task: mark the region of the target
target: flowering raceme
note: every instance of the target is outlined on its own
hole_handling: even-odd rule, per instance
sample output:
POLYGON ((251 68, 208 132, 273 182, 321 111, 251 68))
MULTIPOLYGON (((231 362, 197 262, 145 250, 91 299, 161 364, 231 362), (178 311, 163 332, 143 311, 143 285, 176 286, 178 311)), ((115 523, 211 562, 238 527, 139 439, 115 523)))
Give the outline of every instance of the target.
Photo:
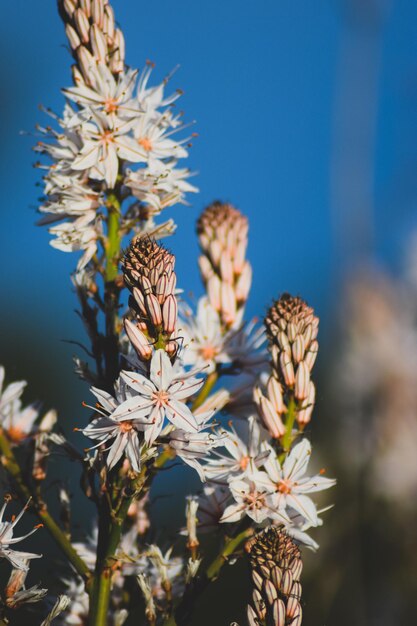
POLYGON ((221 572, 223 565, 242 556, 242 546, 247 546, 254 587, 247 613, 249 626, 301 624, 301 545, 315 549, 319 546, 309 532, 322 524, 315 494, 334 485, 335 481, 318 474, 306 475, 313 448, 305 435, 314 410, 315 386, 312 378, 317 349, 318 318, 302 298, 284 294, 270 306, 264 320, 246 320, 245 311, 252 281, 252 269, 247 254, 249 220, 233 205, 217 201, 205 208, 196 224, 201 253, 199 263, 204 290, 195 307, 178 287, 174 256, 159 240, 175 231, 174 220, 155 221, 163 209, 185 201, 185 194, 198 191, 189 183, 190 172, 181 164, 188 155, 189 138, 180 133, 185 127, 174 106, 181 93, 165 94, 167 80, 152 87, 150 63, 140 72, 125 65, 124 40, 108 0, 59 0, 59 8, 73 56, 73 85, 63 90, 66 100, 62 116, 52 115, 56 128, 39 129, 44 136, 35 149, 50 158, 44 175, 43 222, 49 226, 54 248, 82 252, 72 279, 89 345, 84 346, 88 361, 75 356, 75 373, 88 384, 95 403, 77 417, 75 441, 67 439, 65 422, 58 429, 54 410, 41 417, 39 405, 22 406, 23 381, 4 385, 5 370, 0 369, 0 447, 4 477, 11 489, 41 522, 19 539, 12 535, 24 511, 7 523, 0 513, 0 555, 13 566, 10 580, 0 600, 0 621, 24 604, 35 602, 44 626, 56 618, 60 624, 121 625, 127 620, 143 618, 151 626, 189 623, 198 597, 221 572), (155 511, 154 483, 182 463, 194 472, 200 487, 185 499, 185 526, 164 538, 165 525, 155 511), (71 517, 72 497, 63 481, 52 480, 57 487, 60 522, 56 521, 47 505, 49 459, 54 453, 70 461, 80 476, 81 491, 98 511, 90 528, 75 539, 71 517), (31 560, 40 555, 12 550, 11 546, 33 534, 41 524, 57 543, 66 562, 52 589, 24 588, 31 560), (216 554, 210 564, 204 534, 210 533, 216 554))

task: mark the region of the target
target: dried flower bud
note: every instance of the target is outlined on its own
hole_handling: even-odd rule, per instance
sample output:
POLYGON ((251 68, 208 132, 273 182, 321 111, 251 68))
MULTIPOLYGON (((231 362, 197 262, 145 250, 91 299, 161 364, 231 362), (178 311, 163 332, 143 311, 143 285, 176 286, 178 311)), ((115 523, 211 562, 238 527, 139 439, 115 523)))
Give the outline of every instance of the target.
POLYGON ((197 223, 197 231, 201 248, 203 253, 199 260, 201 274, 204 281, 210 302, 214 309, 220 313, 223 324, 227 328, 238 326, 242 317, 241 313, 246 302, 251 284, 251 267, 245 259, 247 245, 248 221, 238 210, 228 203, 215 202, 204 210, 197 223))
POLYGON ((249 546, 249 556, 253 585, 252 601, 247 612, 249 624, 253 624, 257 626, 261 623, 274 624, 274 626, 300 626, 302 622, 302 611, 300 603, 301 593, 301 586, 299 582, 302 569, 302 563, 300 551, 298 547, 285 531, 274 527, 269 527, 253 538, 249 546))

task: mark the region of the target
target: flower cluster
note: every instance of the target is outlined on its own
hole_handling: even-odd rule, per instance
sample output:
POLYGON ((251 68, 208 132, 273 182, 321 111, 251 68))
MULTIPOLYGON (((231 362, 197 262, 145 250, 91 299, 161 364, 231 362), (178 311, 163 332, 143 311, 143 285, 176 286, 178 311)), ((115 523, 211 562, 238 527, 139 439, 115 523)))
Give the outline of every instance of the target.
POLYGON ((124 277, 125 282, 131 293, 130 304, 136 323, 132 323, 129 319, 125 319, 125 328, 128 336, 139 358, 146 361, 152 356, 153 346, 162 340, 165 344, 165 349, 170 356, 174 356, 178 349, 178 343, 171 337, 176 329, 178 310, 177 299, 175 293, 176 284, 175 257, 162 247, 148 237, 138 237, 129 247, 123 261, 124 277))
MULTIPOLYGON (((315 395, 311 374, 317 352, 318 317, 303 300, 285 294, 271 306, 262 325, 244 319, 253 271, 247 257, 248 219, 229 203, 215 202, 204 210, 196 226, 201 252, 199 263, 205 292, 193 313, 177 287, 174 255, 157 241, 175 230, 173 220, 157 224, 154 217, 195 190, 188 181, 190 172, 179 164, 187 155, 189 138, 176 138, 184 125, 173 107, 180 94, 165 95, 166 82, 150 87, 151 64, 140 73, 126 66, 123 36, 108 0, 59 0, 59 7, 75 63, 72 69, 73 85, 63 90, 66 101, 62 116, 52 115, 56 128, 39 129, 44 136, 35 149, 51 158, 45 169, 45 196, 40 208, 58 249, 82 251, 73 281, 89 346, 82 345, 89 360, 76 359, 76 372, 89 384, 95 401, 88 419, 79 430, 93 445, 81 451, 65 436, 65 424, 54 433, 55 411, 41 417, 38 405, 22 406, 23 381, 3 386, 4 370, 0 367, 0 445, 2 477, 26 504, 29 498, 34 511, 67 559, 66 576, 55 583, 66 589, 66 595, 47 599, 49 614, 41 625, 48 626, 57 616, 61 624, 122 626, 125 620, 146 618, 148 625, 189 623, 198 595, 214 580, 229 557, 240 556, 243 544, 251 537, 248 548, 254 588, 248 611, 249 626, 272 623, 282 626, 301 626, 300 552, 293 540, 315 549, 318 545, 306 532, 322 523, 315 494, 331 487, 336 481, 307 470, 313 449, 305 433, 313 411, 315 395), (179 529, 172 544, 154 542, 161 532, 161 516, 154 515, 154 482, 178 465, 178 459, 193 469, 202 482, 199 492, 186 497, 186 529, 179 529), (88 541, 74 537, 69 487, 58 479, 49 485, 47 459, 56 450, 80 473, 79 487, 97 512, 88 541), (215 560, 206 568, 205 542, 199 540, 199 533, 213 531, 220 544, 215 560), (59 521, 45 499, 57 485, 59 521), (264 340, 269 340, 270 363, 264 340)), ((47 590, 24 587, 30 561, 40 555, 14 550, 13 545, 34 533, 38 526, 22 537, 14 537, 14 530, 28 505, 9 522, 3 520, 7 501, 0 512, 0 555, 14 566, 6 591, 0 594, 0 622, 8 622, 8 610, 42 599, 47 590)))
POLYGON ((82 255, 76 268, 81 271, 98 252, 98 244, 105 237, 102 226, 105 215, 104 209, 112 199, 115 187, 122 190, 123 201, 132 200, 126 210, 124 220, 126 232, 132 227, 162 235, 172 232, 174 223, 170 219, 164 226, 155 228, 154 217, 165 208, 184 201, 185 193, 197 191, 187 180, 191 172, 178 166, 179 161, 187 156, 189 138, 175 139, 176 135, 184 126, 179 115, 174 113, 172 107, 180 92, 165 97, 164 91, 167 80, 153 88, 148 85, 152 68, 149 63, 141 73, 126 67, 124 57, 124 40, 121 30, 116 27, 113 11, 107 0, 93 0, 89 3, 78 0, 66 0, 59 4, 75 62, 73 69, 74 86, 62 90, 67 100, 62 117, 53 116, 59 128, 55 130, 49 127, 38 129, 47 137, 36 145, 36 150, 51 157, 52 164, 46 167, 45 184, 45 198, 39 210, 47 215, 40 223, 51 224, 52 246, 64 251, 82 250, 82 255))
POLYGON ((197 231, 201 248, 203 253, 198 260, 202 277, 206 287, 209 301, 214 310, 219 314, 223 325, 227 328, 240 326, 245 304, 249 293, 252 277, 252 270, 250 264, 245 258, 247 245, 248 221, 237 209, 228 203, 215 202, 206 208, 198 220, 197 231))

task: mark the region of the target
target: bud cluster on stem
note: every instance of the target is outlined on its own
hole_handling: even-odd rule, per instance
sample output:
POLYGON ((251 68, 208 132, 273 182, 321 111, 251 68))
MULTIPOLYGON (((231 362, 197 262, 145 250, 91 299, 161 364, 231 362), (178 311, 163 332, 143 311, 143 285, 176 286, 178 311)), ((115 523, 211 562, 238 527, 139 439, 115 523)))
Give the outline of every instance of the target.
POLYGON ((300 430, 310 421, 315 401, 315 386, 311 378, 311 372, 315 362, 318 350, 317 336, 319 320, 312 309, 300 298, 285 293, 268 310, 265 320, 265 324, 272 361, 272 372, 266 387, 266 396, 258 386, 254 392, 254 398, 265 425, 272 436, 279 439, 284 436, 287 430, 282 418, 287 413, 290 405, 300 430))
POLYGON ((154 346, 158 348, 164 348, 171 357, 175 355, 178 349, 178 344, 176 340, 171 338, 177 326, 178 306, 175 294, 176 285, 175 262, 175 257, 161 245, 148 237, 138 237, 132 241, 125 255, 123 262, 123 270, 124 280, 131 293, 129 302, 135 321, 125 320, 125 329, 140 359, 147 360, 151 358, 154 346))
POLYGON ((225 328, 229 328, 239 326, 242 320, 243 311, 250 289, 252 277, 252 270, 249 262, 245 259, 248 237, 248 219, 229 203, 214 202, 206 208, 199 218, 197 225, 197 231, 201 248, 203 253, 199 259, 199 266, 211 306, 218 312, 225 328))
POLYGON ((125 44, 122 31, 116 27, 114 13, 112 8, 107 0, 60 0, 59 5, 61 16, 65 24, 65 29, 77 66, 73 68, 74 78, 75 83, 91 84, 91 66, 97 63, 103 63, 107 65, 114 75, 124 71, 125 44))
POLYGON ((302 609, 300 604, 301 592, 300 578, 303 566, 299 548, 284 530, 280 530, 273 526, 266 529, 260 533, 250 542, 249 555, 253 584, 252 603, 248 605, 247 612, 249 626, 271 625, 276 626, 300 626, 302 622, 302 609))

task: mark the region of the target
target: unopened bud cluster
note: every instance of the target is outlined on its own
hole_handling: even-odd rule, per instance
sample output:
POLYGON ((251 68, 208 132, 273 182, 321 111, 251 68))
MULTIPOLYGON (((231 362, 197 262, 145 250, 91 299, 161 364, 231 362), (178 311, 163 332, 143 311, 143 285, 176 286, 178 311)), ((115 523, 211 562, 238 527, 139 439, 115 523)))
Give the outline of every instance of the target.
POLYGON ((247 299, 251 284, 252 270, 249 262, 245 259, 248 236, 248 220, 238 210, 228 203, 215 202, 206 208, 200 217, 197 224, 197 231, 201 248, 203 252, 199 259, 199 265, 210 303, 219 314, 223 323, 226 328, 239 325, 242 321, 243 309, 247 299))
POLYGON ((91 72, 90 68, 98 63, 106 64, 114 75, 124 71, 125 42, 121 30, 116 27, 113 9, 107 0, 60 0, 60 13, 65 23, 66 33, 78 67, 73 68, 75 83, 83 83, 90 85, 91 72))
POLYGON ((177 341, 170 339, 177 326, 178 307, 175 292, 176 285, 175 262, 175 257, 162 246, 155 241, 147 237, 138 237, 130 244, 123 261, 123 268, 124 280, 131 293, 129 304, 136 318, 133 322, 125 319, 125 328, 131 342, 142 361, 152 358, 152 344, 163 347, 170 356, 176 355, 178 347, 177 341))
POLYGON ((315 401, 315 386, 311 379, 311 372, 315 362, 318 350, 317 338, 319 319, 314 315, 314 310, 301 299, 284 293, 279 300, 269 309, 265 319, 265 323, 272 360, 272 366, 273 372, 268 382, 266 397, 257 387, 254 397, 265 425, 273 437, 280 438, 286 431, 281 418, 287 411, 289 400, 295 401, 296 418, 301 429, 310 421, 315 401))
POLYGON ((248 607, 247 611, 249 626, 258 626, 266 624, 276 626, 300 626, 302 622, 302 609, 300 604, 301 590, 300 578, 303 566, 299 548, 287 534, 286 532, 275 527, 269 527, 256 536, 251 544, 249 555, 253 585, 252 602, 248 607))

